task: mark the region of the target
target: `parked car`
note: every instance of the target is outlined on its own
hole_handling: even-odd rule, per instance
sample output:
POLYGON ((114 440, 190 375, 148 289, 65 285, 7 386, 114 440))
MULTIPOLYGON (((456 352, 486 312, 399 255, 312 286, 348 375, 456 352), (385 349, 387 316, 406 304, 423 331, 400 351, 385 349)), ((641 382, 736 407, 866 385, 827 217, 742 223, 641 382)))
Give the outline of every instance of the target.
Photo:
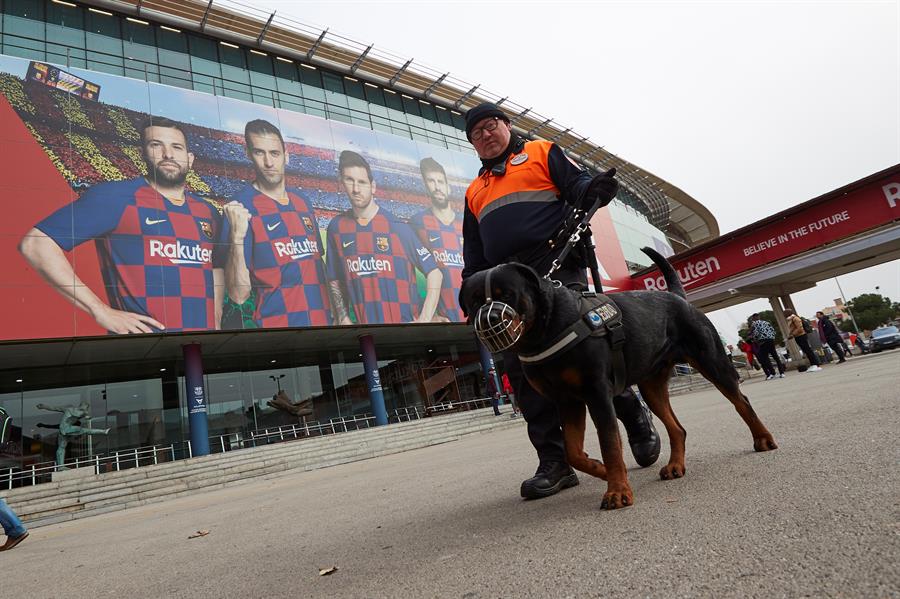
POLYGON ((870 348, 873 354, 885 349, 900 347, 900 329, 896 326, 889 326, 876 328, 872 333, 870 341, 870 348))

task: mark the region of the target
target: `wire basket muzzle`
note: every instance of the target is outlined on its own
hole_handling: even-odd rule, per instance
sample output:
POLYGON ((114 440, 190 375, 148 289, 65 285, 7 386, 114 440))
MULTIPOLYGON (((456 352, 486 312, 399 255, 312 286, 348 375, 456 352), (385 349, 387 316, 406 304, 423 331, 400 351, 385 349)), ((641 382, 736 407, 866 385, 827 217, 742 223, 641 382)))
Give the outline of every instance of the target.
POLYGON ((513 346, 521 337, 523 329, 523 321, 515 310, 510 306, 502 302, 493 301, 480 307, 475 315, 474 326, 476 334, 483 344, 493 353, 498 353, 506 350, 513 346))

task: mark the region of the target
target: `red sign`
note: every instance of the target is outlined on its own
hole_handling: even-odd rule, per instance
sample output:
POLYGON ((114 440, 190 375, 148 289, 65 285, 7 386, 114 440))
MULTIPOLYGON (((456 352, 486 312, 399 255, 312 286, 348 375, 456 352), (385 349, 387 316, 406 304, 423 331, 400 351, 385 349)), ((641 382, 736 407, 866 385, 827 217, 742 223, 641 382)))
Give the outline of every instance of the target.
MULTIPOLYGON (((858 189, 808 205, 799 211, 786 214, 782 220, 754 228, 713 246, 672 262, 685 289, 689 291, 737 274, 825 245, 900 219, 900 171, 858 189)), ((664 290, 667 286, 658 270, 647 274, 636 276, 632 279, 633 289, 664 290)))

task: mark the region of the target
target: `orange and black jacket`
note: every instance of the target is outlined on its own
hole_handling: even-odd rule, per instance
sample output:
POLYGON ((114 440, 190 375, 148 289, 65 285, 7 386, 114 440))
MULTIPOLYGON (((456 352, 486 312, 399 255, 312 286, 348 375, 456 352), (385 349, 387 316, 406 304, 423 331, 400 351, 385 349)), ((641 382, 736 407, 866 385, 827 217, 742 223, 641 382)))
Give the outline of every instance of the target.
POLYGON ((506 170, 504 175, 495 174, 496 169, 482 168, 478 177, 468 186, 463 224, 464 260, 463 278, 509 260, 517 254, 526 254, 553 237, 561 227, 568 211, 566 204, 578 206, 592 176, 571 162, 557 145, 548 141, 530 141, 519 147, 514 147, 505 160, 506 170))

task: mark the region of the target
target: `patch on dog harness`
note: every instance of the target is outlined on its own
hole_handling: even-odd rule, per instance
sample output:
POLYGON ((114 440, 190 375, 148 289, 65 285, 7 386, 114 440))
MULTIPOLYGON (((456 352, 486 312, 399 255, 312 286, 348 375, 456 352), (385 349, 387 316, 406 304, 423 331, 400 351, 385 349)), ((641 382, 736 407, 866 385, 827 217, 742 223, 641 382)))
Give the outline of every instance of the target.
POLYGON ((625 339, 621 312, 613 300, 606 295, 583 291, 579 300, 582 317, 568 327, 542 351, 534 354, 518 354, 519 359, 523 364, 534 365, 542 363, 575 346, 588 337, 606 337, 610 344, 613 365, 614 394, 621 393, 624 389, 625 372, 624 357, 622 350, 625 339))
POLYGON ((597 329, 605 323, 613 322, 616 317, 620 315, 617 307, 610 299, 610 303, 605 303, 587 313, 584 317, 588 323, 592 328, 597 329))

